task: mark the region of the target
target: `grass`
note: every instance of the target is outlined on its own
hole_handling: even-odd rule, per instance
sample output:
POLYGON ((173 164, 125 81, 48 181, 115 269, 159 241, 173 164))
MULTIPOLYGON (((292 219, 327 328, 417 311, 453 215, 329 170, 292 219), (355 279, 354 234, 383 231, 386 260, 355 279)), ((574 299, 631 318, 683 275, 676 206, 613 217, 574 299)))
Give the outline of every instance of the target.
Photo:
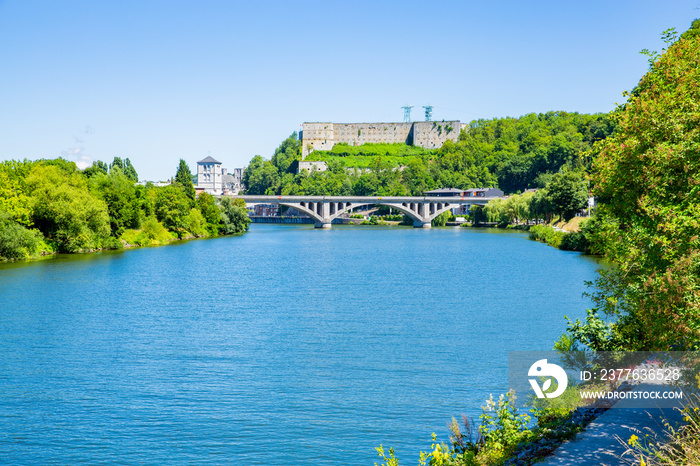
POLYGON ((690 400, 681 412, 685 423, 682 427, 676 428, 669 423, 665 423, 666 432, 664 437, 656 438, 642 431, 632 435, 629 439, 620 439, 628 447, 622 458, 629 463, 644 466, 650 466, 665 465, 669 466, 700 465, 700 397, 692 394, 690 400))

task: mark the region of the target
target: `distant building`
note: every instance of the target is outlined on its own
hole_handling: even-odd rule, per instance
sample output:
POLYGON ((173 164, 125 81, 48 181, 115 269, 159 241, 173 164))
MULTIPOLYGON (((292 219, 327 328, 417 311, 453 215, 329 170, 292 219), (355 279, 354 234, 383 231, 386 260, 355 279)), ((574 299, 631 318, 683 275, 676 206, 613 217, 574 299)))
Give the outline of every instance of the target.
POLYGON ((212 195, 218 195, 222 194, 223 183, 222 163, 209 156, 204 159, 197 162, 197 187, 212 195))
MULTIPOLYGON (((424 196, 431 197, 439 197, 443 198, 456 197, 464 198, 469 197, 503 197, 505 193, 501 190, 496 188, 475 188, 464 190, 453 188, 440 188, 424 192, 424 196)), ((469 214, 471 206, 467 204, 463 204, 451 209, 454 215, 458 215, 469 214)))
POLYGON ((440 188, 429 191, 423 193, 425 196, 434 197, 460 197, 464 196, 464 191, 460 189, 454 188, 440 188))
POLYGON ((233 173, 229 174, 226 168, 222 168, 222 163, 209 156, 204 159, 197 162, 197 183, 196 192, 206 192, 213 195, 237 195, 243 188, 242 181, 244 169, 240 168, 233 169, 233 173))
POLYGON ((263 216, 267 217, 274 216, 278 216, 280 208, 279 204, 254 204, 253 207, 253 215, 258 216, 263 216))
POLYGON ((465 190, 464 195, 466 197, 504 197, 504 192, 497 188, 473 188, 471 189, 465 190))
POLYGON ((243 176, 244 169, 240 168, 235 168, 232 173, 228 173, 226 169, 222 169, 222 194, 227 195, 237 195, 243 188, 242 180, 243 176))

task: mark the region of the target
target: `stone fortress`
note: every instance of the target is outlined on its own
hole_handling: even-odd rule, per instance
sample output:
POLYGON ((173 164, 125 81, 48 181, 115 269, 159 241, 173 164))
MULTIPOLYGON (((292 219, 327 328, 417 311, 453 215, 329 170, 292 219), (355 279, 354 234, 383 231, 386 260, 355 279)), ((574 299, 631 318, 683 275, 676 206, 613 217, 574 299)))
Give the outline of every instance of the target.
POLYGON ((300 138, 302 142, 302 159, 315 150, 331 150, 335 144, 344 143, 354 146, 358 146, 367 143, 402 143, 430 149, 439 148, 448 140, 456 142, 462 129, 468 126, 457 120, 450 121, 429 121, 394 123, 345 123, 307 122, 303 123, 300 138))

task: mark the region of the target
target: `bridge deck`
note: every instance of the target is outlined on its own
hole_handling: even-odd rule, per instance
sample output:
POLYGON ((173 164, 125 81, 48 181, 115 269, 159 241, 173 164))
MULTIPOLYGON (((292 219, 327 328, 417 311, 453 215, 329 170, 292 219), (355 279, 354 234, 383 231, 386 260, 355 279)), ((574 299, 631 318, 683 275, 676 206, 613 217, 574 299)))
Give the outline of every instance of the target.
POLYGON ((293 196, 271 195, 240 195, 229 197, 242 199, 247 202, 256 203, 304 202, 339 202, 362 203, 428 203, 432 202, 436 203, 463 204, 487 204, 490 200, 499 199, 498 197, 465 197, 457 196, 443 197, 425 196, 421 197, 403 196, 399 197, 391 196, 293 196))

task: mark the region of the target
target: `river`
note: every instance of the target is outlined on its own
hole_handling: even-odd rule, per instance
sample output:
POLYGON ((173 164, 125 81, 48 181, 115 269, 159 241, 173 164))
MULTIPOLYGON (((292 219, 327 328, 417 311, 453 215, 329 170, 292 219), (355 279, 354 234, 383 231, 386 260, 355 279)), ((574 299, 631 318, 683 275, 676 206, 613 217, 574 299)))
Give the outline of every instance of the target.
POLYGON ((525 233, 484 229, 333 226, 329 231, 314 230, 310 225, 252 225, 251 231, 241 236, 189 241, 162 247, 79 255, 63 255, 37 262, 0 264, 0 456, 4 464, 122 464, 373 465, 376 445, 393 446, 404 464, 417 464, 418 451, 428 449, 432 431, 446 441, 448 420, 465 414, 477 420, 486 396, 505 391, 508 350, 548 350, 566 327, 564 316, 585 317, 584 281, 594 279, 597 264, 593 259, 528 240, 525 233))

